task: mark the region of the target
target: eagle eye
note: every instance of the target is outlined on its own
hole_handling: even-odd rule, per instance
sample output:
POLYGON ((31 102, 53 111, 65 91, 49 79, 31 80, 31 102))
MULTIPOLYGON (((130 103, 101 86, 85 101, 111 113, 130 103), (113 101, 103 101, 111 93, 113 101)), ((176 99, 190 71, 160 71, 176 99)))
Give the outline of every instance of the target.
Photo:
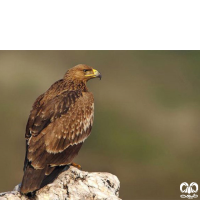
POLYGON ((89 70, 85 69, 82 71, 86 72, 89 70))

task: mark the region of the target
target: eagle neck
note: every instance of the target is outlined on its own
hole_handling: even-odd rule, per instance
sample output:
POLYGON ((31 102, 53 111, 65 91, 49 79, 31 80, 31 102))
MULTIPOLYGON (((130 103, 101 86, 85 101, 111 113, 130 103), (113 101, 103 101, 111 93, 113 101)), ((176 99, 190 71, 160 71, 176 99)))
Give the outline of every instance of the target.
POLYGON ((66 81, 65 85, 67 90, 72 90, 70 91, 74 90, 72 91, 77 90, 81 90, 83 92, 88 92, 88 90, 86 86, 86 82, 78 80, 70 80, 66 81))

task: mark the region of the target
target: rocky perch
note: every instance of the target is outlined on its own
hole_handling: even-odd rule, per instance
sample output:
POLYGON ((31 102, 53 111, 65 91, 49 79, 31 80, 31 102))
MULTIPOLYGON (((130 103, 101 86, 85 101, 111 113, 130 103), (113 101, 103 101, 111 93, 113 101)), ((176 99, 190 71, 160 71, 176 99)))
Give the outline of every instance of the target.
MULTIPOLYGON (((25 195, 21 195, 18 191, 15 191, 0 193, 0 200, 26 200, 30 199, 41 200, 95 200, 120 200, 119 195, 120 182, 116 176, 109 173, 99 172, 95 172, 91 173, 83 171, 71 166, 69 169, 61 173, 52 183, 45 186, 36 192, 35 198, 29 198, 25 195)), ((16 186, 14 190, 18 190, 19 186, 16 186)))

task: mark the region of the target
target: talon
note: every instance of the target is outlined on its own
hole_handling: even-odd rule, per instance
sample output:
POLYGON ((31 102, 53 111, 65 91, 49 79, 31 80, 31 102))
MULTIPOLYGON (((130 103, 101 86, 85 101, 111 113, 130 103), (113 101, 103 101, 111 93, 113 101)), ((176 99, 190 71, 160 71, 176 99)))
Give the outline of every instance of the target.
POLYGON ((79 169, 80 171, 82 169, 81 165, 75 163, 71 163, 71 166, 73 166, 79 169))

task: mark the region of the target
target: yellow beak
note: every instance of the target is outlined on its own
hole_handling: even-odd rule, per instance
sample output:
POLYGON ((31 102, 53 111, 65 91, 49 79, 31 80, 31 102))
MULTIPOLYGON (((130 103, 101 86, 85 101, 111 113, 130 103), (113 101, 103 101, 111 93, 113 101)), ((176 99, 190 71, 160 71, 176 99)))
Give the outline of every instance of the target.
POLYGON ((102 76, 101 75, 96 69, 92 69, 93 73, 94 74, 89 74, 84 76, 89 76, 93 78, 97 78, 95 77, 100 78, 101 81, 102 76))
POLYGON ((100 78, 101 81, 102 76, 96 69, 93 69, 94 76, 100 78))

